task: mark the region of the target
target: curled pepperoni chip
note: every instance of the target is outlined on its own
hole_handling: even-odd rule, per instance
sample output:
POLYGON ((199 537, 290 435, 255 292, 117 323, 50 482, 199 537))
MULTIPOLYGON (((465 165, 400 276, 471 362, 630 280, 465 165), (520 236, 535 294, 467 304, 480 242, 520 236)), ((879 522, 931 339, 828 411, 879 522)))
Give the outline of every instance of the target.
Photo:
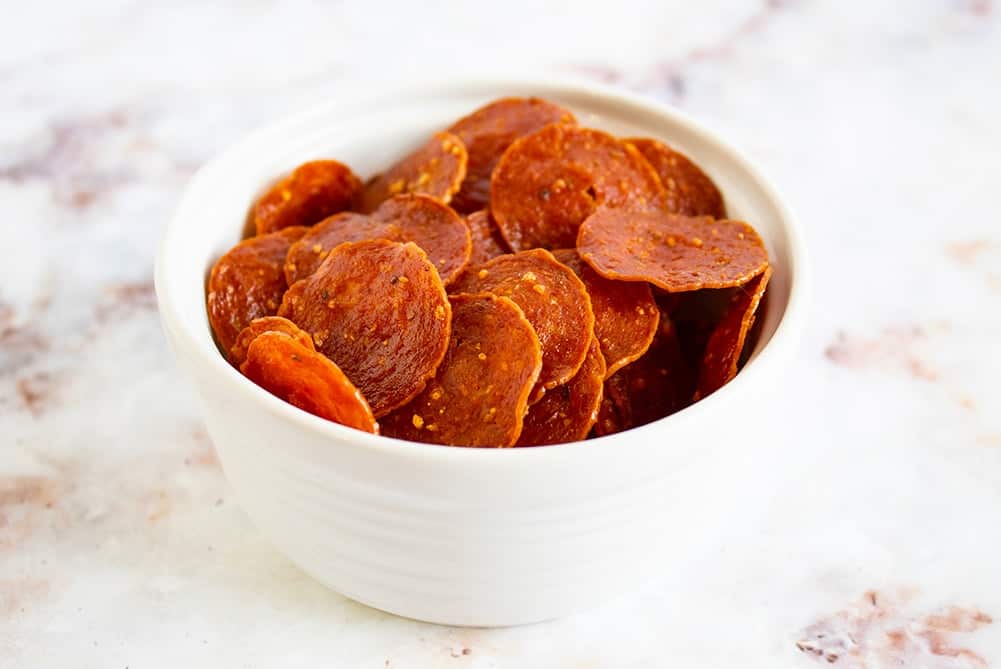
POLYGON ((541 350, 534 330, 519 307, 510 299, 489 294, 451 296, 453 320, 449 348, 435 376, 421 393, 409 403, 385 417, 382 422, 384 435, 415 441, 466 446, 507 447, 515 444, 522 429, 529 394, 534 385, 542 366, 541 350))
POLYGON ((737 374, 738 364, 748 332, 754 324, 756 312, 771 275, 771 268, 767 266, 764 271, 745 285, 737 289, 725 314, 708 339, 702 359, 695 396, 695 401, 714 392, 731 380, 737 374))
POLYGON ((624 367, 605 381, 604 393, 594 431, 598 435, 607 435, 647 424, 676 412, 690 404, 694 385, 693 374, 681 351, 676 331, 669 317, 662 313, 657 335, 648 352, 638 360, 624 367))
POLYGON ((472 251, 469 266, 477 266, 495 257, 509 253, 504 241, 491 218, 489 212, 482 209, 467 216, 466 221, 471 232, 472 244, 472 251))
POLYGON ((722 196, 715 184, 699 167, 683 154, 654 139, 646 138, 629 138, 624 141, 634 146, 652 166, 657 173, 665 190, 665 207, 667 211, 688 216, 701 216, 706 215, 721 219, 726 217, 726 210, 722 196))
POLYGON ((207 307, 210 324, 222 351, 230 351, 240 332, 256 318, 274 315, 277 311, 287 286, 282 268, 287 253, 292 244, 305 233, 306 227, 294 226, 272 233, 251 238, 237 244, 219 259, 212 268, 207 287, 207 307))
POLYGON ((267 331, 254 338, 247 351, 247 356, 240 368, 242 373, 255 383, 274 395, 293 405, 322 418, 362 431, 378 434, 378 425, 367 402, 359 391, 336 365, 323 355, 281 331, 267 331))
POLYGON ((364 187, 359 207, 362 212, 372 212, 384 201, 396 195, 411 193, 426 194, 446 204, 458 190, 466 174, 468 156, 464 144, 455 136, 446 132, 439 132, 419 148, 399 161, 384 173, 373 178, 364 187))
POLYGON ((520 307, 535 330, 541 345, 543 366, 529 402, 538 401, 547 390, 570 380, 583 363, 593 332, 594 316, 585 286, 572 270, 561 264, 548 251, 536 249, 498 257, 464 273, 453 287, 452 293, 472 293, 487 292, 510 298, 520 307))
POLYGON ((333 160, 318 160, 302 164, 273 186, 254 204, 252 215, 257 235, 262 235, 288 227, 301 225, 306 226, 312 225, 335 213, 349 209, 361 190, 362 184, 358 177, 345 165, 333 160))
POLYGON ((451 314, 448 300, 439 276, 423 251, 413 243, 402 244, 384 239, 339 244, 312 275, 294 284, 285 295, 278 313, 310 333, 318 350, 334 361, 363 393, 377 418, 406 403, 419 393, 434 374, 448 346, 451 314))
POLYGON ((370 215, 345 212, 331 217, 310 229, 290 250, 285 263, 284 272, 289 285, 312 274, 320 265, 332 249, 344 242, 378 239, 401 242, 414 242, 427 253, 447 286, 468 264, 471 251, 471 235, 467 225, 451 208, 428 196, 411 194, 394 197, 384 202, 370 215))
POLYGON ((637 211, 603 209, 590 216, 580 228, 577 245, 581 257, 602 276, 610 279, 630 281, 647 281, 668 292, 682 292, 708 288, 722 288, 742 285, 764 270, 768 262, 767 252, 755 229, 743 221, 717 220, 710 217, 690 217, 653 210, 637 211))
POLYGON ((491 186, 491 209, 495 220, 509 247, 516 251, 539 247, 552 249, 574 247, 580 224, 598 208, 640 208, 657 206, 663 196, 663 188, 654 170, 636 149, 601 131, 568 125, 550 125, 514 142, 502 156, 493 174, 491 186))
POLYGON ((636 282, 612 281, 601 276, 583 261, 574 249, 563 249, 552 252, 556 259, 573 270, 584 283, 590 298, 595 317, 594 332, 599 342, 607 367, 605 376, 610 376, 627 364, 639 358, 647 351, 657 331, 659 312, 650 288, 646 283, 636 282))
POLYGON ((462 140, 468 150, 468 165, 466 177, 451 204, 458 211, 465 213, 484 208, 489 204, 491 175, 500 157, 513 141, 553 123, 574 125, 577 121, 571 112, 553 103, 535 97, 525 98, 510 97, 494 101, 457 121, 447 130, 462 140))
POLYGON ((531 406, 524 420, 524 427, 517 446, 535 446, 571 442, 585 439, 598 417, 598 412, 602 397, 605 374, 605 363, 597 339, 593 337, 583 364, 571 381, 547 392, 541 400, 531 406))
POLYGON ((277 315, 255 319, 239 333, 235 343, 230 350, 230 362, 238 368, 246 359, 247 352, 252 341, 265 332, 281 332, 291 337, 305 347, 315 350, 312 339, 309 334, 302 330, 292 322, 277 315))

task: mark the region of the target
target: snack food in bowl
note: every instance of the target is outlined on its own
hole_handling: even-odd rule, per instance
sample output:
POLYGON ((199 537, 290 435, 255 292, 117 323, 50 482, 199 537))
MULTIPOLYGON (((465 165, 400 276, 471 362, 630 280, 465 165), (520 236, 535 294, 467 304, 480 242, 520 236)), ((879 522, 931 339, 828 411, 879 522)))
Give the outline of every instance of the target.
POLYGON ((792 217, 767 182, 738 154, 678 113, 600 87, 499 81, 390 89, 325 106, 259 131, 212 162, 194 178, 162 241, 157 268, 157 290, 168 340, 200 396, 208 429, 241 503, 266 535, 306 571, 349 597, 401 615, 448 624, 508 625, 555 617, 632 589, 664 572, 684 554, 686 532, 703 523, 699 495, 720 494, 692 481, 712 479, 713 462, 747 439, 747 420, 792 355, 802 316, 804 253, 792 217), (249 208, 255 236, 240 241, 249 208))

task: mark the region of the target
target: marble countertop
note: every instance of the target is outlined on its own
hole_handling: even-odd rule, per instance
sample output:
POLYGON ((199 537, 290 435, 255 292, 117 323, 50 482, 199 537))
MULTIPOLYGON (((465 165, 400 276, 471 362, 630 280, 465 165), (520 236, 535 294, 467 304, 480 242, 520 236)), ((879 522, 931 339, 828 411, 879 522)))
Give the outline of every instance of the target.
POLYGON ((669 3, 411 3, 377 9, 372 3, 136 3, 104 0, 86 3, 29 2, 0 27, 0 508, 0 667, 228 667, 317 666, 391 668, 803 667, 955 669, 1001 667, 1001 217, 997 210, 1001 124, 1001 6, 991 0, 736 2, 669 3), (160 331, 151 279, 154 245, 191 171, 251 128, 297 108, 340 94, 383 71, 399 75, 480 66, 585 75, 681 108, 719 130, 765 167, 803 218, 813 255, 814 303, 810 326, 781 403, 769 409, 779 458, 748 457, 739 467, 760 494, 740 502, 728 533, 687 548, 692 566, 645 592, 576 616, 530 627, 498 630, 450 629, 396 618, 353 603, 313 582, 261 539, 230 495, 186 382, 179 377, 160 331))

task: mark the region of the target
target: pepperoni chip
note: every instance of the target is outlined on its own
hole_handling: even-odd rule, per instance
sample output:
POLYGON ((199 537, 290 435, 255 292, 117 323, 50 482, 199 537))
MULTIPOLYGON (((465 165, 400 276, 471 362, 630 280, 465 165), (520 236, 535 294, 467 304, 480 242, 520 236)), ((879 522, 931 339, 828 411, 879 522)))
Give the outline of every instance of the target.
POLYGON ((254 205, 252 215, 257 235, 262 235, 288 227, 300 225, 307 226, 312 225, 335 213, 349 209, 363 187, 361 181, 345 164, 332 160, 318 160, 301 164, 290 174, 271 187, 254 205))
POLYGON ((317 416, 362 431, 378 434, 378 425, 365 398, 337 366, 310 346, 305 346, 295 338, 279 331, 267 331, 254 338, 247 351, 247 357, 240 368, 242 373, 255 383, 274 395, 291 404, 317 416))
POLYGON ((423 251, 413 243, 403 244, 384 240, 343 243, 334 249, 312 276, 295 283, 286 293, 278 313, 311 334, 318 350, 334 361, 363 393, 377 418, 408 402, 419 393, 434 374, 448 347, 451 314, 448 300, 439 276, 423 251))
POLYGON ((315 350, 311 336, 287 319, 275 316, 270 316, 256 319, 240 332, 234 344, 230 350, 230 362, 238 368, 246 359, 247 352, 252 341, 265 332, 281 332, 288 335, 307 348, 315 350))
POLYGON ((548 391, 542 399, 531 406, 524 420, 524 427, 517 446, 530 446, 554 444, 583 440, 596 422, 603 392, 603 384, 605 377, 605 362, 596 338, 592 338, 585 361, 575 376, 567 383, 548 391))
POLYGON ((767 252, 757 232, 747 223, 728 220, 716 220, 710 217, 690 217, 653 210, 639 211, 603 209, 590 216, 580 228, 577 245, 581 257, 600 274, 609 279, 632 281, 647 281, 668 292, 682 292, 708 288, 722 288, 742 285, 763 271, 768 262, 767 252))
POLYGON ((590 298, 595 317, 595 334, 598 339, 607 366, 606 377, 610 376, 627 364, 639 358, 647 351, 657 331, 659 312, 650 288, 646 283, 614 281, 602 277, 583 261, 574 249, 565 249, 552 252, 556 259, 573 270, 584 283, 590 298))
POLYGON ((467 216, 466 221, 471 232, 472 244, 472 252, 469 264, 474 267, 495 257, 509 253, 504 241, 491 218, 489 212, 482 209, 467 216))
POLYGON ((692 401, 693 375, 681 352, 675 328, 669 317, 662 313, 657 336, 647 353, 638 360, 624 367, 605 381, 604 393, 594 431, 598 435, 607 435, 647 424, 676 412, 689 405, 692 401))
POLYGON ((657 173, 665 190, 665 204, 667 211, 688 216, 701 216, 706 215, 721 219, 726 218, 726 210, 722 196, 715 184, 699 167, 683 154, 654 139, 646 138, 630 138, 623 140, 634 146, 652 166, 657 173))
POLYGON ((536 131, 551 123, 575 124, 576 120, 571 112, 553 103, 535 97, 523 98, 510 97, 494 101, 459 120, 447 130, 464 142, 468 152, 468 164, 466 177, 451 204, 458 211, 466 213, 484 208, 489 204, 491 175, 500 157, 512 142, 521 137, 536 131))
POLYGON ((533 325, 541 345, 543 366, 529 402, 538 401, 547 390, 570 380, 583 363, 593 332, 594 316, 585 286, 572 270, 561 264, 546 250, 536 249, 498 257, 463 274, 453 287, 453 293, 472 293, 487 292, 511 298, 524 312, 526 318, 533 325))
POLYGON ((466 173, 468 156, 464 144, 455 135, 445 132, 438 132, 428 142, 398 162, 384 173, 375 177, 365 185, 359 207, 362 212, 372 212, 384 201, 396 195, 411 193, 426 194, 447 204, 460 187, 466 173))
POLYGON ((210 324, 222 351, 230 351, 240 332, 256 318, 275 315, 287 286, 282 268, 287 251, 306 231, 305 227, 295 226, 272 233, 251 238, 237 244, 219 259, 212 268, 207 288, 207 307, 210 324))
POLYGON ((723 318, 710 335, 704 351, 694 399, 697 400, 714 392, 731 380, 737 374, 738 364, 748 332, 754 323, 757 309, 771 275, 771 268, 767 266, 764 271, 745 285, 737 289, 723 318))
POLYGON ((452 296, 452 333, 448 350, 434 378, 413 401, 385 417, 382 422, 384 434, 413 441, 464 446, 508 447, 515 444, 521 432, 529 394, 535 383, 542 366, 541 349, 534 330, 519 307, 510 299, 489 294, 452 296))
POLYGON ((471 236, 468 227, 452 209, 431 197, 411 194, 394 197, 386 201, 370 216, 345 212, 331 217, 310 229, 290 250, 285 263, 284 272, 289 285, 312 274, 322 263, 332 249, 344 242, 378 239, 401 242, 414 242, 428 254, 446 285, 453 281, 468 263, 471 251, 471 236))
POLYGON ((509 247, 516 251, 539 247, 553 249, 574 247, 580 224, 598 208, 640 208, 657 206, 663 196, 663 188, 654 170, 636 149, 601 131, 568 125, 550 125, 514 142, 502 156, 493 174, 491 186, 492 214, 509 247))

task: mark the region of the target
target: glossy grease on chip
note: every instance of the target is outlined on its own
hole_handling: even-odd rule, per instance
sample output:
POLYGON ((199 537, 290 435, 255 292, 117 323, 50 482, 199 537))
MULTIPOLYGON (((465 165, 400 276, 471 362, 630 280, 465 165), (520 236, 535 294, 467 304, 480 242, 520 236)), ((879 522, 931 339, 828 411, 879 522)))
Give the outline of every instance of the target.
POLYGON ((500 160, 493 174, 491 185, 491 209, 494 219, 510 248, 517 251, 539 247, 548 249, 569 248, 575 245, 578 229, 584 220, 599 208, 637 208, 659 206, 664 191, 654 170, 636 149, 601 131, 569 125, 549 125, 512 143, 500 160))
POLYGON ((668 292, 681 292, 710 288, 723 288, 741 285, 760 273, 768 263, 768 254, 755 229, 743 221, 717 220, 710 217, 689 217, 655 210, 635 211, 603 209, 590 216, 581 227, 577 241, 578 251, 583 259, 602 276, 612 280, 646 281, 668 292))
POLYGON ((541 345, 543 365, 537 384, 529 401, 538 401, 547 390, 571 379, 584 361, 593 331, 594 316, 585 286, 572 270, 558 262, 548 251, 537 249, 498 257, 480 266, 471 268, 461 276, 452 289, 452 293, 474 293, 487 292, 510 298, 523 310, 528 321, 533 325, 541 345))
POLYGON ((665 191, 665 207, 667 211, 688 216, 701 216, 706 215, 721 219, 726 217, 726 211, 721 193, 712 180, 693 162, 686 156, 663 143, 651 138, 629 138, 624 141, 634 146, 652 166, 657 173, 665 191))
POLYGON ((230 350, 230 362, 238 368, 246 359, 248 349, 254 339, 265 332, 281 332, 288 335, 307 348, 315 350, 311 336, 289 320, 278 316, 271 316, 255 319, 242 330, 230 350))
POLYGON ((490 216, 488 211, 482 210, 468 215, 466 221, 471 233, 472 249, 469 265, 476 266, 484 263, 491 259, 510 252, 490 216))
POLYGON ((336 213, 349 209, 363 187, 361 181, 346 165, 334 160, 318 160, 301 164, 290 174, 279 181, 256 201, 252 215, 257 235, 262 235, 292 226, 310 226, 336 213))
POLYGON ((413 441, 464 446, 505 447, 514 445, 521 432, 529 394, 534 385, 542 366, 541 350, 534 330, 519 307, 510 299, 489 294, 451 296, 453 323, 449 348, 435 376, 421 393, 409 403, 386 416, 382 422, 384 434, 413 441))
POLYGON ((426 194, 446 204, 458 190, 465 177, 468 157, 466 149, 461 140, 448 132, 439 132, 420 147, 400 160, 386 171, 370 180, 365 186, 360 199, 359 210, 365 213, 373 212, 384 201, 394 196, 409 193, 426 194))
POLYGON ((296 226, 242 241, 217 260, 211 271, 207 287, 206 303, 210 324, 218 344, 225 353, 231 349, 241 331, 256 318, 274 315, 277 311, 287 286, 282 267, 287 253, 292 244, 305 233, 306 227, 296 226))
POLYGON ((377 418, 406 403, 419 393, 434 374, 448 346, 451 314, 449 303, 439 276, 423 251, 413 243, 402 244, 385 240, 345 242, 335 248, 311 276, 296 283, 287 292, 278 313, 311 334, 317 349, 336 363, 363 393, 377 418))
POLYGON ((267 331, 254 338, 247 351, 246 359, 240 367, 242 373, 255 383, 279 398, 297 407, 322 418, 362 431, 378 434, 378 425, 367 402, 359 391, 336 365, 323 355, 283 332, 267 331))

